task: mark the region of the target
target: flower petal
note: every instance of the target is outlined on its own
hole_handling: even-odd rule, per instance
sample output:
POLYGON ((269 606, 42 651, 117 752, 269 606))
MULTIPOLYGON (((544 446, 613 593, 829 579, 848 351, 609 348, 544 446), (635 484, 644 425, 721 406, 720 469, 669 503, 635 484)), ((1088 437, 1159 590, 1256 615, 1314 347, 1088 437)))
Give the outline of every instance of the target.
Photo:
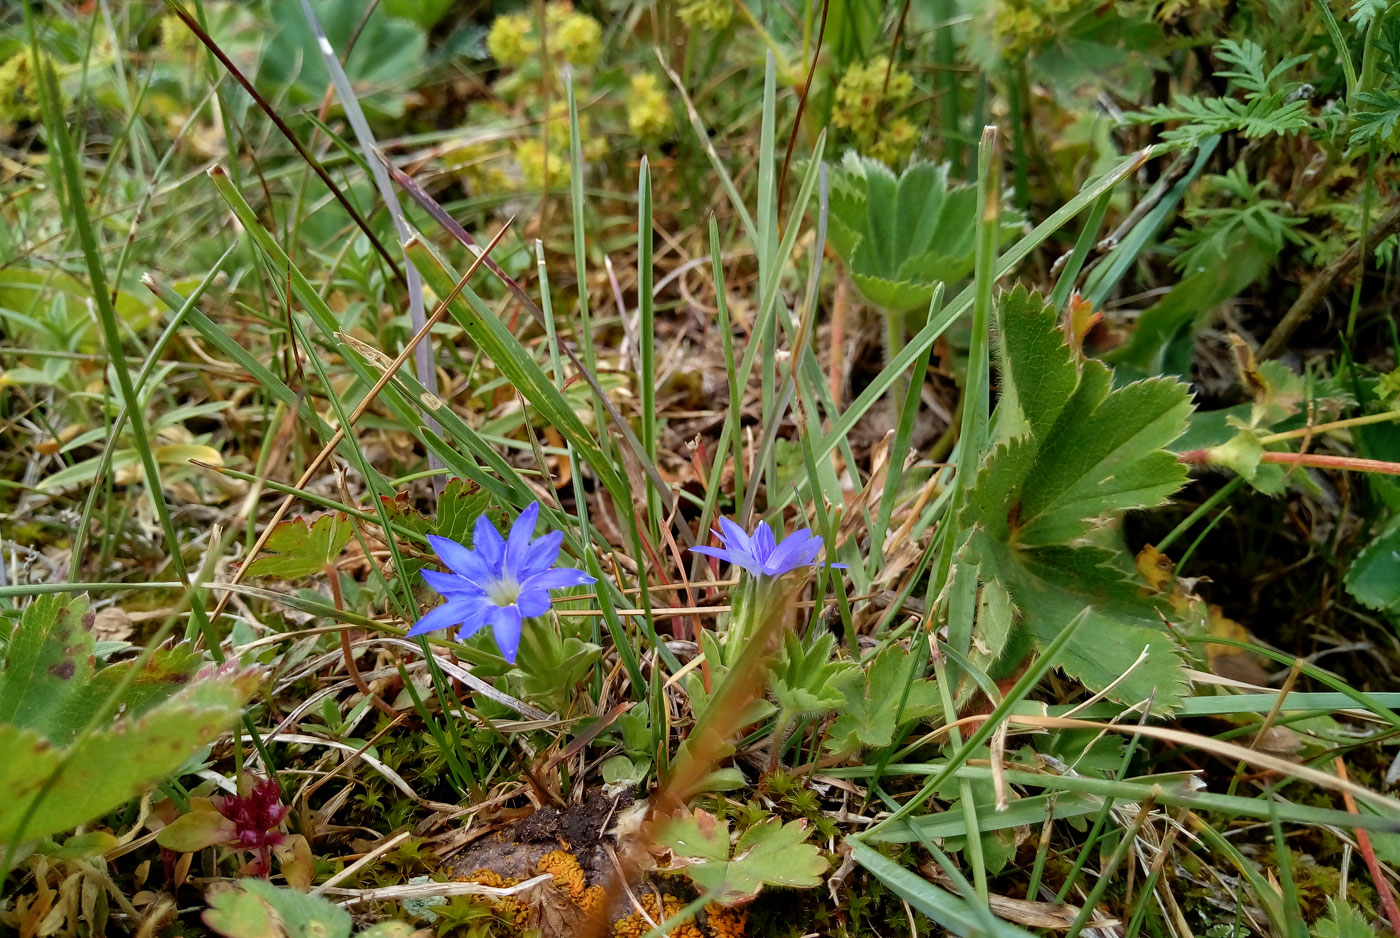
POLYGON ((486 614, 489 608, 488 604, 484 602, 475 608, 472 612, 461 624, 457 634, 458 641, 465 641, 477 633, 486 623, 486 614))
POLYGON ((593 583, 597 580, 584 571, 574 568, 556 568, 541 572, 522 582, 522 591, 543 590, 549 590, 593 583))
POLYGON ((773 552, 763 564, 771 575, 780 575, 801 566, 810 566, 821 549, 823 541, 820 536, 812 536, 810 529, 803 529, 788 536, 773 552))
POLYGON ((494 638, 504 658, 510 663, 515 664, 521 636, 521 618, 519 610, 513 605, 509 606, 493 606, 488 609, 486 620, 491 626, 494 638))
POLYGON ((547 590, 524 586, 516 601, 516 605, 522 618, 533 618, 545 615, 550 609, 552 604, 547 590))
POLYGON ((429 543, 442 561, 452 572, 469 580, 480 583, 484 576, 490 570, 482 562, 482 558, 475 552, 448 538, 428 534, 429 543))
POLYGON ((548 569, 557 559, 564 535, 562 531, 552 531, 535 540, 527 549, 524 561, 518 566, 509 568, 518 580, 524 580, 548 569))
POLYGON ((739 525, 727 518, 719 518, 719 524, 722 532, 719 536, 729 549, 738 549, 748 552, 752 552, 752 543, 750 537, 739 525))
POLYGON ((459 575, 451 573, 445 573, 429 569, 424 569, 419 572, 423 578, 433 590, 448 598, 459 598, 464 594, 478 594, 482 591, 475 583, 459 575))
POLYGON ((765 520, 756 527, 751 539, 753 556, 761 563, 766 564, 776 547, 775 538, 771 528, 765 520))
POLYGON ((484 512, 477 520, 474 528, 473 549, 478 555, 482 563, 495 574, 499 575, 504 554, 504 541, 484 512))
POLYGON ((522 511, 510 529, 505 546, 504 569, 511 572, 518 571, 527 559, 540 507, 538 502, 533 502, 522 511))
POLYGON ((450 601, 433 609, 420 618, 408 632, 408 636, 415 636, 457 625, 470 617, 478 605, 470 601, 450 601))
POLYGON ((690 548, 690 551, 719 559, 731 563, 735 563, 731 550, 706 546, 697 546, 690 548))

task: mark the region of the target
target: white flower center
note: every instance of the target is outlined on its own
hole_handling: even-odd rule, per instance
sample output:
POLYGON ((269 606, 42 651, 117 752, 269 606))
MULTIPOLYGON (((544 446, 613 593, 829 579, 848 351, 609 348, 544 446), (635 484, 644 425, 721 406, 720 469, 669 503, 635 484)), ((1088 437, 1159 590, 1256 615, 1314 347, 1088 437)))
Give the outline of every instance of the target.
POLYGON ((499 607, 506 607, 515 603, 521 592, 521 585, 512 577, 498 580, 491 584, 487 589, 487 597, 495 605, 499 607))

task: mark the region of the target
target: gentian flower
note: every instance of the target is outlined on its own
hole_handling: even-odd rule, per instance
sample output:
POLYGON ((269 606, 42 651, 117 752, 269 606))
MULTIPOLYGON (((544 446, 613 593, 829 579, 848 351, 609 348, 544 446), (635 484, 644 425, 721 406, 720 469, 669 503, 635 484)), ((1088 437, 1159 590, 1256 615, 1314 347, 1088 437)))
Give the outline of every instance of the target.
POLYGON ((489 624, 499 649, 508 662, 515 663, 521 636, 522 620, 543 615, 551 608, 550 590, 596 582, 594 577, 576 568, 552 568, 559 554, 563 533, 556 531, 532 541, 539 506, 536 502, 523 510, 504 540, 484 514, 477 519, 471 550, 448 538, 429 535, 429 542, 450 573, 424 569, 420 572, 428 584, 448 601, 425 614, 407 633, 412 636, 456 626, 458 638, 464 640, 489 624))
MULTIPOLYGON (((776 578, 800 567, 821 566, 815 560, 823 545, 823 538, 804 528, 790 533, 778 544, 772 530, 766 521, 760 522, 750 536, 739 525, 722 517, 719 521, 721 530, 713 532, 726 545, 723 549, 705 546, 692 547, 692 551, 724 560, 760 578, 776 578)), ((845 569, 846 564, 832 563, 826 566, 845 569)))

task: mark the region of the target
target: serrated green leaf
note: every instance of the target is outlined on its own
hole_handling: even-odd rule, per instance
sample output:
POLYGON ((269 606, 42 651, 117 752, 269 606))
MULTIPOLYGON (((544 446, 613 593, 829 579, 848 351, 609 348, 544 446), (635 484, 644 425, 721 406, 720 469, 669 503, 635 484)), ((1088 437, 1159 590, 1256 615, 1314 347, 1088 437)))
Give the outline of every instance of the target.
POLYGON ((205 680, 191 681, 200 659, 186 648, 156 654, 133 679, 120 700, 120 716, 79 740, 79 733, 135 664, 127 661, 94 671, 93 643, 87 597, 54 594, 37 598, 26 608, 9 644, 0 678, 0 792, 0 842, 54 835, 101 816, 180 767, 193 752, 220 736, 257 684, 255 674, 245 671, 222 672, 205 680), (52 787, 45 789, 50 777, 67 760, 52 787), (19 824, 32 809, 34 813, 19 832, 19 824))
POLYGON ((63 742, 70 740, 88 714, 77 713, 65 705, 73 698, 75 689, 86 686, 91 680, 94 668, 92 626, 94 619, 86 598, 53 594, 38 597, 26 608, 19 627, 9 643, 0 682, 0 723, 22 729, 31 729, 46 737, 63 742))
MULTIPOLYGON (((1056 312, 1020 288, 1002 297, 999 306, 999 363, 1003 384, 996 417, 1001 440, 982 465, 961 516, 969 533, 958 559, 980 566, 983 579, 1004 588, 1017 615, 1017 626, 1042 648, 1088 607, 1090 620, 1073 638, 1056 664, 1097 692, 1115 684, 1114 698, 1134 702, 1153 697, 1156 710, 1169 710, 1181 702, 1187 681, 1174 642, 1161 630, 1159 608, 1113 565, 1114 555, 1100 548, 1076 545, 1119 512, 1159 505, 1184 483, 1187 471, 1166 447, 1185 430, 1191 407, 1186 387, 1173 379, 1146 379, 1114 390, 1110 370, 1097 360, 1077 364, 1059 329, 1056 312)), ((980 636, 983 644, 1009 643, 999 636, 980 636)))
POLYGON ((210 896, 210 907, 203 915, 205 924, 226 938, 333 938, 349 938, 353 922, 348 912, 326 899, 275 886, 265 880, 248 878, 239 881, 238 887, 210 896))
POLYGON ((781 709, 792 715, 805 715, 821 713, 838 708, 845 699, 838 685, 857 669, 855 662, 830 660, 835 647, 835 637, 828 632, 821 634, 807 649, 794 631, 784 632, 784 646, 770 673, 770 688, 781 709))
MULTIPOLYGON (((95 732, 78 745, 56 783, 47 792, 21 834, 25 839, 62 832, 107 813, 180 767, 194 750, 219 738, 253 688, 248 681, 208 680, 177 694, 138 721, 117 720, 110 730, 95 732)), ((9 794, 0 806, 0 841, 9 839, 68 750, 57 749, 36 732, 0 724, 0 788, 9 794)))
POLYGON ((908 653, 895 646, 889 646, 877 655, 863 674, 858 670, 845 676, 838 685, 846 703, 830 729, 826 746, 833 754, 844 757, 851 756, 865 748, 886 746, 892 743, 899 727, 928 717, 937 712, 939 703, 936 684, 924 679, 915 679, 900 711, 899 706, 908 672, 908 653), (896 711, 900 721, 896 724, 896 711))
MULTIPOLYGON (((1041 436, 1048 434, 1073 393, 1077 382, 1072 351, 1058 328, 1040 328, 1007 329, 997 344, 997 364, 1003 380, 998 407, 998 441, 1010 441, 1028 432, 1041 436)), ((1040 323, 1045 317, 1045 305, 1040 296, 1018 287, 999 298, 999 317, 1003 321, 1040 323)))
POLYGON ((679 818, 666 825, 658 838, 658 843, 669 848, 678 856, 694 860, 717 861, 727 861, 730 856, 729 827, 727 821, 716 819, 704 811, 699 812, 679 818))
MULTIPOLYGON (((869 302, 892 313, 927 308, 936 284, 958 281, 971 273, 975 252, 974 236, 978 208, 975 187, 948 187, 948 166, 914 161, 898 176, 879 161, 850 152, 832 172, 829 238, 848 268, 852 282, 869 302)), ((1019 221, 1014 212, 1005 212, 1001 232, 1009 238, 1019 221)))
POLYGON ((1179 706, 1188 687, 1178 646, 1162 628, 1157 604, 1140 594, 1140 586, 1111 564, 1111 553, 1096 547, 1055 547, 1021 551, 996 540, 985 530, 975 528, 960 557, 980 565, 984 576, 993 577, 1013 598, 1020 613, 1018 626, 1028 632, 1038 648, 1049 644, 1069 622, 1090 606, 1087 618, 1063 650, 1056 665, 1091 689, 1099 692, 1127 675, 1110 695, 1112 699, 1135 703, 1152 697, 1154 712, 1168 712, 1179 706), (1137 662, 1145 648, 1146 659, 1137 662))
POLYGON ((784 823, 775 817, 754 825, 743 834, 730 857, 728 824, 703 812, 697 812, 667 825, 658 839, 661 844, 670 848, 683 865, 683 869, 699 889, 721 904, 727 905, 750 900, 766 885, 793 887, 818 886, 829 865, 816 847, 805 843, 807 832, 805 819, 784 823))
POLYGON ((1347 903, 1328 897, 1328 913, 1314 924, 1312 934, 1317 938, 1372 938, 1378 933, 1367 917, 1347 903))
POLYGON ((1370 608, 1380 611, 1400 612, 1400 518, 1397 518, 1359 553, 1346 574, 1344 582, 1349 593, 1359 601, 1370 608))
POLYGON ((336 511, 318 516, 313 523, 301 518, 281 522, 275 527, 266 544, 267 554, 254 560, 248 570, 248 575, 255 577, 263 576, 278 579, 297 579, 323 572, 328 564, 334 561, 353 535, 353 526, 346 516, 336 511))
POLYGON ((447 484, 438 499, 436 535, 465 543, 477 520, 486 510, 491 496, 474 483, 453 478, 447 484))

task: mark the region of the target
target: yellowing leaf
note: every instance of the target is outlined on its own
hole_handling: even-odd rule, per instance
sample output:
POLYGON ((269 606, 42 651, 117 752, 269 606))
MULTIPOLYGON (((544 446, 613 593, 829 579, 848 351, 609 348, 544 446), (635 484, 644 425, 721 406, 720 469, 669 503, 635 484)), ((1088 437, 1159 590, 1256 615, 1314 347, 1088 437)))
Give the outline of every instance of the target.
POLYGON ((177 818, 171 823, 160 829, 156 837, 157 843, 164 848, 180 852, 192 853, 213 845, 227 843, 237 838, 238 832, 236 824, 222 815, 208 799, 192 799, 193 810, 177 818))

